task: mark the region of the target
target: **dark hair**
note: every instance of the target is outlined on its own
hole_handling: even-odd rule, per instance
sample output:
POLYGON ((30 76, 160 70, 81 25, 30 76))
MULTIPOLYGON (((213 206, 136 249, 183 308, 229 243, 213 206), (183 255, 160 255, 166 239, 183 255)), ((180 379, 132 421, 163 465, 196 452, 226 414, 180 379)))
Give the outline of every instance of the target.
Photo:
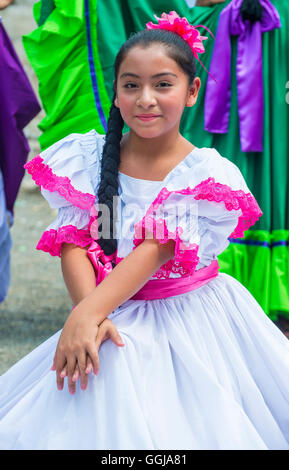
MULTIPOLYGON (((192 50, 186 41, 180 36, 175 33, 165 30, 155 29, 151 30, 143 30, 133 34, 128 39, 121 47, 116 57, 114 67, 115 80, 114 83, 114 95, 108 121, 108 127, 103 148, 101 163, 101 171, 100 182, 98 192, 98 203, 108 205, 110 212, 110 239, 99 238, 98 242, 106 255, 111 255, 117 250, 117 240, 112 237, 115 232, 115 217, 113 217, 113 196, 118 196, 118 169, 120 162, 120 144, 124 123, 119 108, 114 105, 116 93, 116 85, 119 69, 122 62, 128 53, 133 47, 138 46, 145 48, 154 43, 162 44, 167 49, 167 55, 175 61, 188 77, 188 85, 192 84, 196 75, 196 68, 195 59, 192 50)), ((98 218, 102 212, 98 211, 98 218)))
POLYGON ((259 0, 243 0, 240 11, 243 21, 248 20, 252 23, 250 24, 257 22, 257 21, 261 21, 263 13, 263 8, 259 0))

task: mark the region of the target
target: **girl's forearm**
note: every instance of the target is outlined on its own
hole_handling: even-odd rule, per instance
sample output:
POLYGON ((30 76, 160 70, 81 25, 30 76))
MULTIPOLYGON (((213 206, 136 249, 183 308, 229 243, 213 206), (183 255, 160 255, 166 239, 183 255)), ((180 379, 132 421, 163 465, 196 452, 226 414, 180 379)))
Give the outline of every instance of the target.
POLYGON ((83 299, 93 292, 96 286, 95 273, 92 264, 87 256, 87 249, 85 248, 79 247, 73 244, 69 244, 63 243, 61 251, 61 265, 63 276, 67 289, 72 300, 75 306, 83 299))
POLYGON ((91 312, 99 325, 110 313, 140 290, 143 286, 158 269, 165 263, 174 256, 174 249, 175 243, 171 240, 167 243, 162 245, 155 240, 147 239, 141 244, 119 263, 99 285, 82 301, 84 306, 91 312))

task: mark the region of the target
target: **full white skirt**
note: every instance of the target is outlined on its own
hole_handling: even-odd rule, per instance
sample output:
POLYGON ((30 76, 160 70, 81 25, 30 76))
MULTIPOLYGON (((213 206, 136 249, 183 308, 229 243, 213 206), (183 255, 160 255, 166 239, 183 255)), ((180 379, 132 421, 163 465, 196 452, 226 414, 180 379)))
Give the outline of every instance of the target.
POLYGON ((78 381, 75 395, 69 394, 66 381, 63 391, 56 390, 56 373, 50 370, 59 337, 59 331, 22 359, 0 377, 0 449, 57 449, 146 450, 225 449, 289 449, 289 342, 263 311, 249 291, 230 275, 221 272, 219 276, 197 290, 170 298, 150 301, 127 301, 109 316, 117 327, 125 343, 125 347, 118 347, 109 339, 100 346, 100 370, 98 375, 90 374, 87 391, 81 391, 78 381))

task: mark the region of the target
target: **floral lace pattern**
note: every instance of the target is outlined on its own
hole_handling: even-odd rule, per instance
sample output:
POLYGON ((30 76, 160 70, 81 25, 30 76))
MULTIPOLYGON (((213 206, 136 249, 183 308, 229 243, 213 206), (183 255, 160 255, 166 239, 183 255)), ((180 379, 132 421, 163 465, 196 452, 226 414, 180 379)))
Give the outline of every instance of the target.
POLYGON ((239 217, 237 226, 230 236, 231 238, 244 237, 244 231, 246 230, 258 220, 263 213, 254 197, 251 193, 246 193, 242 190, 233 190, 227 185, 215 182, 214 178, 210 177, 193 188, 188 188, 176 191, 169 191, 165 186, 160 192, 147 211, 146 215, 134 227, 134 249, 145 240, 145 231, 149 231, 160 243, 165 243, 170 239, 176 240, 175 251, 175 257, 164 265, 155 273, 153 277, 162 278, 168 278, 171 272, 186 275, 193 272, 199 261, 197 254, 199 246, 193 243, 187 246, 181 241, 182 228, 178 226, 174 232, 169 232, 164 219, 160 218, 156 220, 153 215, 159 207, 172 194, 192 195, 196 200, 205 199, 209 201, 224 202, 225 206, 228 211, 242 209, 242 215, 239 217), (161 226, 164 231, 164 235, 159 236, 158 226, 161 226))
POLYGON ((233 190, 227 185, 215 182, 214 178, 208 178, 207 180, 203 181, 193 189, 189 188, 186 189, 184 194, 193 194, 195 199, 205 199, 209 201, 224 202, 226 209, 230 211, 242 209, 242 215, 239 217, 238 224, 230 236, 232 238, 240 238, 244 237, 244 231, 248 230, 250 226, 254 225, 256 222, 263 214, 254 196, 250 193, 246 193, 242 190, 233 190))
POLYGON ((183 243, 180 237, 183 231, 182 227, 177 227, 174 232, 170 232, 167 227, 165 219, 155 219, 151 216, 147 215, 134 226, 135 230, 133 244, 134 242, 134 249, 146 239, 146 233, 149 229, 150 234, 159 241, 160 244, 165 244, 171 239, 175 241, 175 254, 174 258, 163 265, 160 268, 152 277, 155 278, 168 278, 171 272, 180 274, 181 275, 187 275, 193 273, 199 261, 197 254, 199 246, 194 243, 187 246, 183 243), (159 236, 161 229, 165 232, 160 236, 159 236))
POLYGON ((93 205, 95 200, 95 196, 89 193, 84 193, 76 189, 72 186, 71 181, 68 177, 57 176, 48 165, 44 164, 44 160, 38 155, 24 165, 24 167, 32 177, 32 178, 41 190, 41 186, 45 189, 51 192, 56 191, 68 201, 80 208, 89 210, 93 205))
POLYGON ((61 256, 61 247, 63 242, 72 243, 78 246, 84 247, 91 243, 93 240, 88 229, 79 229, 75 226, 71 225, 63 226, 58 229, 59 230, 51 229, 44 232, 37 245, 36 249, 44 251, 49 253, 53 256, 61 256))

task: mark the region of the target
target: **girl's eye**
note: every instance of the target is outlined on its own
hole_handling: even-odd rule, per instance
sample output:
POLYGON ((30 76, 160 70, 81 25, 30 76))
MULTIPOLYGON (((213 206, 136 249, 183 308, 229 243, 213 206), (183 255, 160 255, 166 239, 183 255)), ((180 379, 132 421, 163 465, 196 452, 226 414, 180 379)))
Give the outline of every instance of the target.
MULTIPOLYGON (((171 87, 172 85, 169 83, 165 82, 161 82, 156 86, 163 88, 167 87, 171 87)), ((128 83, 124 85, 124 88, 131 89, 136 87, 137 85, 133 83, 128 83)))
POLYGON ((124 85, 124 88, 126 88, 130 89, 131 88, 130 84, 131 85, 134 87, 135 84, 131 83, 128 83, 124 85))
MULTIPOLYGON (((165 87, 168 87, 173 86, 169 83, 165 82, 160 82, 158 85, 165 85, 165 87)), ((164 86, 160 86, 162 87, 164 86)))

